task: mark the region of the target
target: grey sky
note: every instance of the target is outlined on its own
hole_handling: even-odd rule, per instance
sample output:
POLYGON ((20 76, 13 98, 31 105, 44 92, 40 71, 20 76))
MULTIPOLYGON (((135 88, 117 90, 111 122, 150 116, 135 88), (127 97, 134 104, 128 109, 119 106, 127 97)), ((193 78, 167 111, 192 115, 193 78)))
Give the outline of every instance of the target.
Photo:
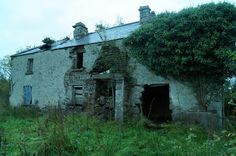
MULTIPOLYGON (((117 17, 122 17, 126 23, 138 21, 139 17, 138 7, 142 5, 149 5, 151 9, 157 13, 168 11, 177 11, 182 9, 182 8, 194 6, 205 3, 212 2, 219 2, 223 0, 0 0, 0 20, 1 18, 0 27, 0 58, 4 56, 13 54, 18 50, 23 49, 28 46, 40 45, 43 38, 50 37, 57 40, 68 36, 72 37, 73 30, 72 25, 80 21, 84 23, 89 28, 89 32, 94 31, 95 24, 102 22, 111 26, 116 22, 117 17)), ((236 0, 225 0, 225 1, 236 4, 236 0)))

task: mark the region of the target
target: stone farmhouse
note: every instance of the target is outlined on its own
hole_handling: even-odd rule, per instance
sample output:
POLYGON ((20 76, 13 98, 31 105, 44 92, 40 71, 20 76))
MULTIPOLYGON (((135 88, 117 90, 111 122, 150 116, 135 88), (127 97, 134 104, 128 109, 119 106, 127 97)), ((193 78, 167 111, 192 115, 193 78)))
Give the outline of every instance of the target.
POLYGON ((70 39, 66 38, 52 43, 46 43, 40 46, 12 55, 12 89, 10 98, 10 102, 12 106, 27 105, 36 105, 42 108, 52 105, 60 105, 68 109, 75 109, 82 112, 89 108, 95 114, 104 119, 111 118, 122 121, 128 117, 138 117, 142 114, 150 119, 154 121, 163 121, 184 119, 188 119, 205 124, 220 123, 220 119, 222 115, 222 103, 218 101, 212 103, 207 112, 202 112, 192 87, 187 83, 183 83, 171 78, 166 78, 156 75, 134 59, 127 55, 127 49, 123 46, 122 41, 126 37, 141 26, 145 22, 151 19, 156 14, 147 6, 139 7, 140 21, 121 25, 101 30, 101 31, 89 33, 85 25, 81 22, 74 24, 74 38, 70 39))

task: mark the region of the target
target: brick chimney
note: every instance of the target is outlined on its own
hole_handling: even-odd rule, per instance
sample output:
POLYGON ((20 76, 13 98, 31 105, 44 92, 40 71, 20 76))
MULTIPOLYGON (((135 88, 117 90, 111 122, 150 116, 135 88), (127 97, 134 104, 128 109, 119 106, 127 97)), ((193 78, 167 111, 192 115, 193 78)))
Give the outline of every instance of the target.
POLYGON ((154 11, 151 11, 151 10, 148 5, 146 6, 140 6, 139 10, 140 14, 140 22, 141 24, 148 21, 154 17, 156 16, 154 11))
POLYGON ((88 30, 86 26, 81 22, 76 23, 74 26, 71 26, 74 28, 73 35, 75 39, 79 39, 84 36, 88 34, 88 30))

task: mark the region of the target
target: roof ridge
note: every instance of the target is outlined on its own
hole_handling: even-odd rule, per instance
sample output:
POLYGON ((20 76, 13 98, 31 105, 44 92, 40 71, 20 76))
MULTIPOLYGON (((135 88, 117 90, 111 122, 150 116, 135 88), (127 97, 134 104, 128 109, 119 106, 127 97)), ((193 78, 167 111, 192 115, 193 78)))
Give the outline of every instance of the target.
MULTIPOLYGON (((71 47, 75 46, 84 45, 88 44, 101 42, 101 38, 99 38, 99 33, 97 32, 92 32, 90 33, 89 33, 78 40, 74 39, 74 38, 66 40, 64 39, 56 40, 55 43, 52 44, 52 46, 51 50, 61 49, 62 48, 71 47)), ((141 24, 137 21, 138 22, 134 22, 120 25, 111 27, 106 29, 104 29, 106 34, 107 32, 109 37, 108 40, 114 40, 123 38, 128 36, 125 34, 128 34, 132 32, 133 30, 137 29, 140 25, 141 24)), ((35 53, 41 51, 39 48, 43 45, 40 45, 33 48, 27 49, 19 53, 17 53, 11 56, 12 57, 20 56, 35 53)))
MULTIPOLYGON (((135 21, 137 22, 133 22, 124 24, 111 27, 103 29, 106 30, 113 29, 119 27, 121 27, 133 24, 139 23, 139 21, 135 21)), ((86 36, 90 34, 96 33, 98 32, 95 31, 88 33, 86 36)))

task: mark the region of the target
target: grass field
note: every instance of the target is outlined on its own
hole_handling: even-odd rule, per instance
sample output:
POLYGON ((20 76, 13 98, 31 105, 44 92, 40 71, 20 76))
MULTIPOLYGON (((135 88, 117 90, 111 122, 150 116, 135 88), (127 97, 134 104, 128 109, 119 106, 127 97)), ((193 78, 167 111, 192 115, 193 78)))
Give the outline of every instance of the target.
POLYGON ((230 156, 236 155, 236 135, 234 132, 226 130, 213 131, 209 130, 205 130, 196 126, 187 127, 179 123, 174 123, 162 124, 162 128, 158 129, 151 129, 145 128, 144 120, 138 121, 130 121, 122 124, 114 121, 105 122, 101 122, 94 118, 76 114, 64 115, 59 111, 52 112, 39 116, 35 115, 36 111, 32 114, 22 111, 19 113, 16 111, 9 115, 2 115, 0 123, 0 147, 1 155, 18 156, 48 156, 100 156, 175 156, 199 156, 212 156, 223 155, 230 156))

